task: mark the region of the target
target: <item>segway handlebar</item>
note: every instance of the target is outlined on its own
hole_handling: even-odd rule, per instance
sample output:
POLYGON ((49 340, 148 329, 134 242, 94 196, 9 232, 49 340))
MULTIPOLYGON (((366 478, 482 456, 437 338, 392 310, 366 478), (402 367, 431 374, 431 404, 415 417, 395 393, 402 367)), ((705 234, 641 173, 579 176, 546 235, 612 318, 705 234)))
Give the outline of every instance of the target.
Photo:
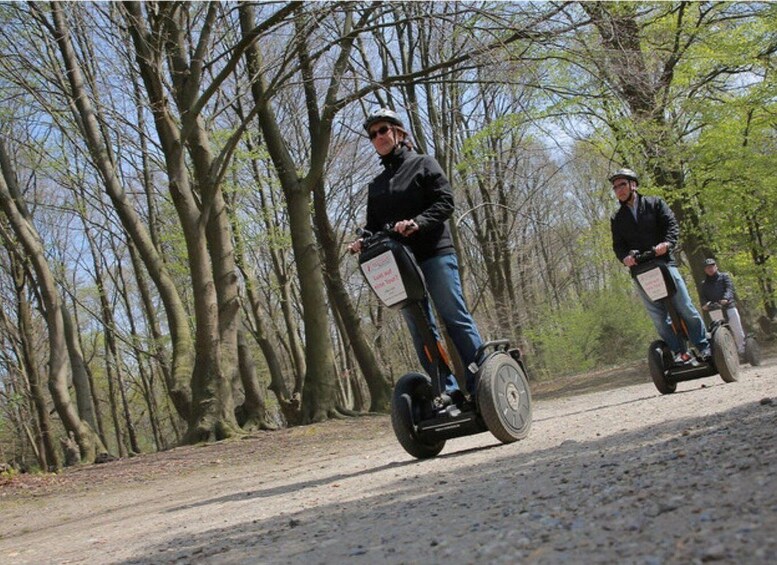
POLYGON ((362 240, 362 250, 365 250, 373 244, 384 237, 390 237, 397 240, 402 236, 394 231, 394 224, 386 223, 381 230, 375 232, 362 228, 357 228, 355 231, 357 236, 359 236, 362 240))
MULTIPOLYGON (((658 256, 656 253, 656 249, 657 248, 653 247, 649 250, 640 252, 639 250, 631 250, 628 254, 634 258, 637 264, 640 264, 648 262, 657 258, 658 256)), ((667 252, 671 250, 671 245, 667 252)))

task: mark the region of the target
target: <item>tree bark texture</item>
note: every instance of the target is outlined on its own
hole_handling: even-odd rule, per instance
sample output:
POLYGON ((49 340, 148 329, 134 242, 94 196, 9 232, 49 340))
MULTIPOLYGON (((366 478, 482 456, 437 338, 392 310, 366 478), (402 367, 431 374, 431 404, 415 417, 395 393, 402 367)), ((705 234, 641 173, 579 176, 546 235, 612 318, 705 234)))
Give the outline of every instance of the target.
POLYGON ((186 383, 190 376, 192 368, 193 346, 188 324, 188 315, 174 283, 148 231, 130 202, 120 182, 98 124, 98 109, 93 108, 85 87, 81 70, 71 42, 61 3, 52 2, 52 13, 55 27, 54 36, 59 48, 65 65, 73 99, 78 112, 77 119, 83 129, 82 133, 87 143, 91 157, 101 176, 106 190, 125 229, 136 246, 156 286, 165 307, 173 347, 173 368, 168 386, 171 398, 179 414, 186 419, 189 415, 191 398, 186 383))

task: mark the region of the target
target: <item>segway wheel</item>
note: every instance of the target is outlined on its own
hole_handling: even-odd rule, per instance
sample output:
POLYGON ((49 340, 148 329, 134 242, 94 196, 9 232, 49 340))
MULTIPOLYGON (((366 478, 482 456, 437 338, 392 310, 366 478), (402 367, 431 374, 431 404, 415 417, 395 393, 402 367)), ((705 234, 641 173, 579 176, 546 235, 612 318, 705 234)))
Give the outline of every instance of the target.
POLYGON ((745 360, 752 366, 759 366, 761 363, 761 350, 758 341, 752 336, 747 336, 745 342, 745 360))
POLYGON ((445 440, 432 443, 423 442, 416 436, 415 425, 421 418, 422 410, 425 404, 430 402, 432 393, 431 380, 428 376, 418 373, 409 373, 400 378, 394 389, 391 405, 391 421, 396 438, 408 454, 419 459, 432 458, 439 454, 445 445, 445 440))
POLYGON ((648 353, 648 361, 651 377, 658 391, 662 394, 667 394, 674 393, 676 389, 676 383, 671 381, 667 377, 667 370, 674 363, 671 353, 667 344, 663 340, 658 340, 651 343, 648 353))
POLYGON ((487 360, 481 370, 477 391, 477 403, 481 416, 490 432, 503 443, 510 443, 523 439, 528 436, 532 423, 532 413, 531 396, 527 378, 523 369, 512 357, 505 353, 497 353, 487 360))
POLYGON ((715 367, 724 381, 728 383, 737 381, 739 377, 739 372, 740 368, 739 363, 738 352, 734 338, 728 327, 722 326, 712 333, 712 342, 713 360, 715 367))

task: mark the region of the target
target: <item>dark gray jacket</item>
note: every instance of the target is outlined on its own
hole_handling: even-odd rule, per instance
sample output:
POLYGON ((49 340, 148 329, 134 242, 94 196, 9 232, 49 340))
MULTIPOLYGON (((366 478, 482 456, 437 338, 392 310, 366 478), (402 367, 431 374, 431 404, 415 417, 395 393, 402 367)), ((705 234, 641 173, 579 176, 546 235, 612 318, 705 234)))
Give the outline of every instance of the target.
POLYGON ((438 163, 433 157, 416 153, 402 146, 397 148, 388 156, 380 158, 385 168, 369 185, 366 229, 374 233, 388 224, 393 224, 401 220, 413 219, 419 227, 419 231, 403 240, 410 248, 419 263, 434 256, 455 253, 448 220, 454 209, 453 193, 449 182, 438 163))
POLYGON ((711 277, 706 275, 701 285, 700 290, 701 301, 703 304, 707 302, 718 302, 722 300, 727 300, 730 307, 734 302, 734 287, 732 279, 728 273, 718 271, 711 277))

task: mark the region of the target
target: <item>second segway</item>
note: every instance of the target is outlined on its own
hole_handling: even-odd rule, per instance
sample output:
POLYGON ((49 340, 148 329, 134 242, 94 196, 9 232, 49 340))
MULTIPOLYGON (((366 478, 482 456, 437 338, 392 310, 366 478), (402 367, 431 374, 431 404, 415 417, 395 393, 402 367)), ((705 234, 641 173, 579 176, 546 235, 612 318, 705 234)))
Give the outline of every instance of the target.
MULTIPOLYGON (((711 325, 709 338, 713 357, 706 359, 701 358, 695 350, 693 356, 688 362, 676 363, 669 347, 665 341, 657 340, 650 344, 648 354, 648 360, 651 377, 658 391, 664 394, 675 392, 677 383, 719 374, 726 383, 738 381, 740 368, 737 349, 733 335, 729 327, 723 323, 715 323, 711 325)), ((684 344, 688 342, 688 333, 686 325, 673 305, 671 299, 677 290, 666 263, 656 260, 655 250, 642 253, 631 252, 638 264, 631 270, 635 279, 650 300, 664 304, 669 314, 672 329, 684 344)))

